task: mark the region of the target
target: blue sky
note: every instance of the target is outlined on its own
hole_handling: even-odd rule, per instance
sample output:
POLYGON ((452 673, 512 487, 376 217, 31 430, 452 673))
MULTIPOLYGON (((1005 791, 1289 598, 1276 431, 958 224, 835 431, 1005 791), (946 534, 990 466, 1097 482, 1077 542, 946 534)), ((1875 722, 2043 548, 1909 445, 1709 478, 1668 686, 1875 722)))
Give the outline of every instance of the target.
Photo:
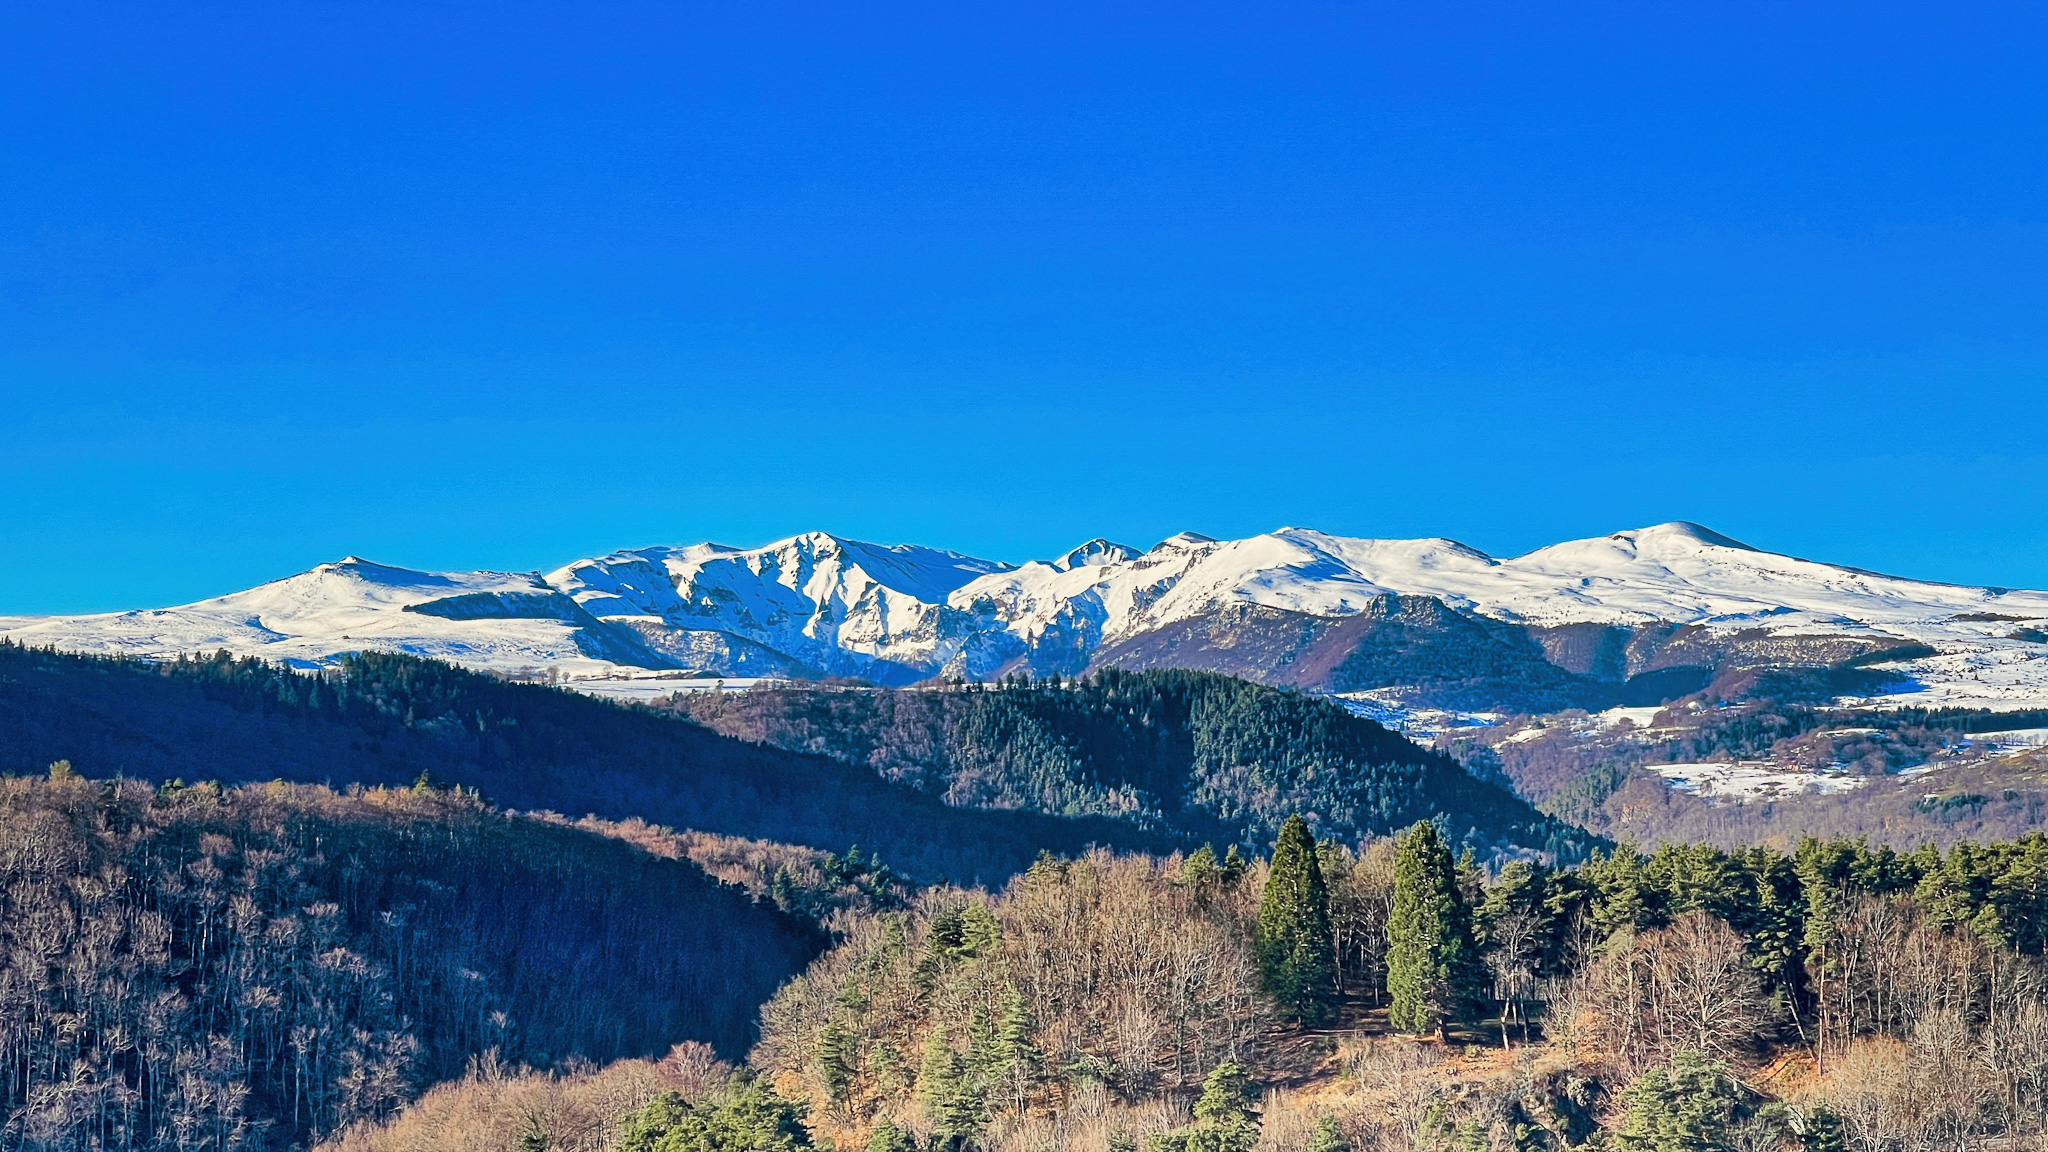
POLYGON ((354 553, 416 567, 537 569, 618 547, 709 539, 748 545, 809 528, 1025 560, 1101 534, 1143 546, 1180 529, 1235 536, 1292 524, 1357 535, 1448 535, 1497 554, 1668 519, 1693 519, 1771 549, 1934 579, 2048 587, 2048 9, 2037 5, 1272 3, 1223 5, 268 3, 10 5, 0 26, 0 613, 85 611, 185 602, 354 553))

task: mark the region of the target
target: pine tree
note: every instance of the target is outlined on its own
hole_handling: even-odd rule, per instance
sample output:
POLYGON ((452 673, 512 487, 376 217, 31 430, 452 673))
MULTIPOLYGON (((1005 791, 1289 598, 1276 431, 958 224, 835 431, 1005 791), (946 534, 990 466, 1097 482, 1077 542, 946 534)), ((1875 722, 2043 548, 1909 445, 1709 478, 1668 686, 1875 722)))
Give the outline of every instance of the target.
POLYGON ((1393 907, 1389 925, 1388 986, 1391 996, 1390 1025, 1398 1031, 1444 1035, 1446 1024, 1462 1017, 1476 980, 1478 957, 1472 934, 1471 913, 1459 890, 1453 858, 1432 824, 1425 821, 1414 825, 1400 840, 1396 863, 1393 907))
POLYGON ((549 1152, 551 1142, 536 1116, 528 1114, 526 1127, 520 1135, 517 1152, 549 1152))
POLYGON ((1258 918, 1255 943, 1265 986, 1286 1015, 1305 1024, 1322 1023, 1332 1015, 1335 1005, 1335 950, 1330 921, 1328 896, 1313 838, 1304 821, 1298 815, 1285 821, 1277 841, 1258 918))

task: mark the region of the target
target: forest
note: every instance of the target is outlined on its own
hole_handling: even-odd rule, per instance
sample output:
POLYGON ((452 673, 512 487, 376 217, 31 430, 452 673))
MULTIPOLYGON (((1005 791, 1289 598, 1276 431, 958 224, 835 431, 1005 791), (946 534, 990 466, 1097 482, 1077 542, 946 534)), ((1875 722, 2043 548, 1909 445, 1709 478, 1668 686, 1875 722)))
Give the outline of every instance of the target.
POLYGON ((1762 842, 1788 849, 1804 835, 1860 837, 1901 847, 2016 837, 2048 827, 2048 792, 2040 781, 2048 750, 1982 750, 1985 736, 2048 726, 2048 712, 2037 710, 1873 708, 1751 694, 1754 682, 1731 687, 1719 681, 1700 693, 1670 702, 1642 721, 1604 728, 1584 712, 1505 717, 1496 725, 1445 732, 1437 743, 1471 769, 1510 780, 1516 792, 1558 818, 1607 838, 1649 843, 1703 841, 1734 847, 1762 842), (1762 803, 1720 803, 1672 790, 1655 771, 1663 764, 1762 762, 1793 770, 1839 772, 1853 786, 1810 792, 1791 787, 1762 803))
POLYGON ((433 661, 374 652, 353 656, 319 676, 223 654, 154 663, 56 653, 0 642, 0 772, 39 773, 54 760, 70 760, 83 775, 235 782, 283 779, 317 783, 406 786, 424 774, 442 785, 464 785, 508 807, 641 820, 713 834, 803 844, 842 853, 856 844, 925 879, 1002 881, 1047 849, 1071 854, 1093 844, 1159 852, 1180 845, 1176 835, 1098 816, 1050 817, 1029 811, 965 809, 859 766, 724 737, 694 723, 541 685, 512 683, 433 661))
POLYGON ((466 792, 425 787, 350 790, 280 783, 234 787, 87 780, 61 761, 43 777, 0 777, 0 1148, 268 1148, 304 1144, 357 1120, 388 1114, 426 1084, 458 1075, 477 1053, 535 1066, 660 1054, 686 1039, 741 1053, 752 1039, 754 1007, 826 944, 814 921, 783 913, 686 861, 664 859, 610 835, 502 814, 466 792))
POLYGON ((1511 1152, 1913 1152, 2038 1144, 2048 1136, 2048 838, 1902 854, 1850 841, 1807 841, 1790 854, 1671 845, 1648 855, 1625 847, 1565 868, 1515 861, 1490 870, 1455 854, 1433 823, 1354 847, 1315 841, 1302 821, 1287 822, 1268 857, 1091 853, 1044 860, 997 891, 936 887, 832 917, 836 943, 763 1006, 760 1040, 743 1065, 722 1064, 700 1049, 593 1072, 474 1070, 386 1122, 357 1124, 335 1144, 352 1152, 412 1152, 429 1148, 1012 1150, 1511 1152))
POLYGON ((734 693, 680 693, 669 707, 724 734, 864 766, 959 805, 1112 818, 1180 832, 1195 843, 1269 845, 1284 818, 1304 812, 1323 836, 1346 840, 1389 833, 1422 818, 1442 817, 1456 840, 1486 855, 1519 849, 1573 857, 1598 842, 1572 826, 1539 813, 1505 787, 1476 778, 1447 754, 1421 746, 1328 700, 1213 673, 1177 670, 1130 672, 1109 669, 1080 681, 1011 679, 994 685, 969 683, 916 690, 799 686, 734 693))
POLYGON ((832 684, 698 698, 669 716, 400 657, 361 657, 318 677, 222 656, 146 665, 1 647, 0 824, 0 1152, 83 1149, 371 1152, 722 1152, 753 1149, 927 1152, 1921 1152, 2048 1144, 2048 838, 2037 835, 1898 850, 1858 839, 1802 839, 1778 846, 1612 845, 1544 816, 1452 760, 1314 698, 1184 671, 889 692, 832 684))

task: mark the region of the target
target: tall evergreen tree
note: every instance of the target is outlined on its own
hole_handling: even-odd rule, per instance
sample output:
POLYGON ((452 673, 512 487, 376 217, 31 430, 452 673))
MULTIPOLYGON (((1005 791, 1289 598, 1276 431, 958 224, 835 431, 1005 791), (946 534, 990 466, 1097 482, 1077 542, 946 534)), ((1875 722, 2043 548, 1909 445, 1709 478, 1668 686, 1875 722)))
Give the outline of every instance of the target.
POLYGON ((1257 922, 1255 945, 1265 986, 1279 1004, 1284 1015, 1307 1025, 1325 1022, 1335 1009, 1335 951, 1329 912, 1329 899, 1314 840, 1301 816, 1291 816, 1283 825, 1275 848, 1257 922))
POLYGON ((1256 1087, 1239 1064, 1225 1062, 1212 1071, 1205 1081, 1203 1092, 1194 1105, 1195 1122, 1185 1127, 1150 1137, 1146 1152, 1250 1152, 1259 1141, 1259 1124, 1256 1113, 1256 1087))
POLYGON ((1432 823, 1418 822, 1400 839, 1396 862, 1393 905, 1389 927, 1388 985, 1391 998, 1390 1025, 1401 1032, 1443 1034, 1448 1023, 1462 1017, 1472 995, 1479 964, 1473 936, 1471 912, 1460 891, 1454 859, 1432 823))
POLYGON ((817 1062, 821 1076, 834 1103, 844 1102, 854 1074, 855 1045, 852 1036, 840 1021, 834 1020, 821 1032, 817 1046, 817 1062))
POLYGON ((1031 1038, 1032 1022, 1029 1010, 1015 985, 1007 989, 1001 1014, 996 1023, 997 1080, 1006 1091, 1015 1109, 1022 1111, 1032 1088, 1044 1072, 1044 1057, 1031 1038))
POLYGON ((962 1147, 978 1133, 985 1118, 985 1098, 970 1076, 966 1063, 954 1049, 942 1028, 932 1032, 927 1041, 917 1082, 917 1092, 932 1128, 932 1144, 935 1149, 956 1149, 962 1147))

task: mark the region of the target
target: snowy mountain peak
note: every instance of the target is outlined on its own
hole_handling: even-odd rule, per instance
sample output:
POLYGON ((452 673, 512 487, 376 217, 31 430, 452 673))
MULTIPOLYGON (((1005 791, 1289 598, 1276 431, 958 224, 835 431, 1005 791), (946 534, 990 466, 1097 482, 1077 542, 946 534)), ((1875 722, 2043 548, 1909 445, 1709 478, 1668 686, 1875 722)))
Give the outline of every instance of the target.
POLYGON ((1640 529, 1613 534, 1612 538, 1629 540, 1641 548, 1670 547, 1718 547, 1750 552, 1761 551, 1745 543, 1689 521, 1671 521, 1640 529))
POLYGON ((1217 543, 1214 538, 1190 531, 1183 531, 1162 541, 1154 546, 1148 554, 1161 552, 1182 551, 1203 545, 1217 543))
POLYGON ((1062 572, 1079 568, 1104 566, 1134 559, 1143 554, 1136 549, 1098 537, 1079 546, 1058 559, 1050 562, 1050 566, 1062 572))
MULTIPOLYGON (((257 588, 177 608, 84 617, 0 619, 0 634, 23 643, 153 656, 227 648, 312 667, 369 647, 512 671, 549 667, 582 677, 699 673, 710 676, 854 676, 901 684, 936 675, 986 677, 1017 668, 1069 674, 1108 664, 1206 666, 1315 686, 1330 682, 1349 657, 1314 645, 1358 642, 1374 629, 1342 622, 1405 613, 1403 629, 1437 611, 1528 633, 1531 644, 1579 645, 1586 624, 1661 637, 1684 627, 1695 652, 1737 642, 1790 661, 1795 651, 1867 651, 1889 645, 1941 654, 1900 666, 1903 690, 1926 704, 1987 697, 2048 703, 2048 647, 2011 621, 2048 616, 2048 593, 1962 587, 1908 580, 1758 550, 1692 522, 1673 522, 1556 544, 1504 560, 1449 539, 1360 539, 1293 527, 1234 541, 1181 532, 1144 553, 1099 537, 1059 558, 1018 566, 915 545, 878 545, 816 531, 746 549, 711 543, 641 548, 577 561, 547 574, 418 572, 350 556, 257 588)), ((1440 665, 1460 676, 1462 655, 1440 665)))
POLYGON ((308 582, 333 577, 396 588, 419 587, 451 587, 454 583, 448 576, 377 563, 351 554, 338 561, 320 564, 306 572, 272 583, 308 582))

